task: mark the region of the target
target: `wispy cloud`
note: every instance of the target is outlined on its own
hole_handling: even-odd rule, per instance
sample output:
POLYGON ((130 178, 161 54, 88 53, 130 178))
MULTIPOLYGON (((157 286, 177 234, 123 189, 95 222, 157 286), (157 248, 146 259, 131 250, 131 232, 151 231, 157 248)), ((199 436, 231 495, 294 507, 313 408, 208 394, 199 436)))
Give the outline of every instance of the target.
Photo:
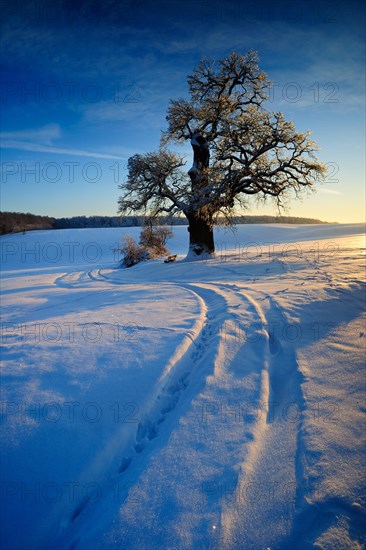
POLYGON ((0 143, 1 148, 10 149, 14 149, 33 152, 42 153, 66 155, 104 159, 126 160, 128 156, 121 156, 102 153, 82 150, 57 147, 47 145, 15 140, 2 140, 0 143))
POLYGON ((0 132, 0 140, 20 140, 31 141, 36 140, 46 145, 51 145, 53 139, 61 137, 61 130, 59 124, 50 124, 38 129, 25 130, 8 132, 0 132))
POLYGON ((0 133, 0 147, 4 149, 12 149, 24 151, 62 155, 68 155, 104 159, 125 160, 128 158, 129 150, 124 154, 109 153, 64 147, 56 146, 53 144, 53 140, 60 139, 62 134, 59 124, 50 124, 40 128, 16 131, 12 132, 4 132, 0 133))

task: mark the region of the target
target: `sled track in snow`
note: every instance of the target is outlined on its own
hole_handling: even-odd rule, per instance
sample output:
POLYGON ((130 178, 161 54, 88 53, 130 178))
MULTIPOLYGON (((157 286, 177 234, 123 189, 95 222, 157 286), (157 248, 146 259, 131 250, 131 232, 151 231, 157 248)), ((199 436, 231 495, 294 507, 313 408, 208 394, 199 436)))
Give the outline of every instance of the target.
MULTIPOLYGON (((249 294, 250 290, 247 286, 230 283, 164 283, 164 285, 180 288, 193 293, 200 302, 203 315, 199 331, 184 344, 170 361, 156 387, 150 396, 142 418, 136 428, 132 444, 121 444, 118 463, 115 459, 111 477, 128 480, 135 464, 142 465, 149 450, 154 451, 154 443, 164 430, 164 437, 173 430, 179 421, 179 403, 188 392, 187 399, 193 399, 195 394, 189 391, 192 375, 199 373, 201 386, 207 375, 214 373, 216 366, 205 362, 205 356, 209 347, 216 347, 216 356, 222 339, 220 330, 227 319, 235 319, 239 326, 245 322, 241 314, 240 304, 244 304, 252 310, 265 336, 264 360, 261 381, 261 400, 265 403, 276 403, 281 410, 292 402, 297 404, 301 414, 304 403, 301 388, 302 379, 294 352, 288 347, 284 347, 270 328, 271 324, 284 324, 284 315, 274 299, 266 295, 258 295, 256 300, 249 294), (268 300, 269 306, 267 316, 260 304, 268 300), (176 414, 167 427, 163 427, 172 416, 173 410, 176 414)), ((291 478, 293 489, 290 499, 296 505, 296 485, 302 481, 301 457, 303 452, 301 441, 302 419, 295 423, 285 422, 268 407, 267 415, 259 419, 254 427, 253 440, 248 442, 249 450, 247 458, 241 466, 242 475, 254 483, 262 483, 263 475, 273 479, 281 463, 290 464, 291 478), (276 441, 280 438, 288 443, 276 449, 276 441)), ((246 540, 248 550, 254 547, 245 534, 246 517, 253 512, 253 503, 247 507, 245 502, 239 510, 223 505, 222 516, 222 547, 235 548, 241 540, 246 540), (227 530, 224 525, 231 525, 227 530)), ((85 523, 92 522, 94 516, 103 505, 103 499, 95 504, 83 498, 70 513, 68 523, 60 545, 68 550, 83 548, 82 540, 78 535, 79 530, 85 523)), ((58 278, 55 284, 68 288, 98 282, 105 284, 124 284, 102 275, 100 269, 89 272, 74 272, 58 278)), ((266 521, 265 514, 288 515, 288 510, 281 509, 280 498, 274 498, 273 504, 264 511, 258 507, 255 511, 259 529, 261 523, 266 521)), ((286 469, 286 479, 281 481, 289 483, 288 474, 290 470, 286 469)), ((279 517, 279 529, 285 529, 279 517)))

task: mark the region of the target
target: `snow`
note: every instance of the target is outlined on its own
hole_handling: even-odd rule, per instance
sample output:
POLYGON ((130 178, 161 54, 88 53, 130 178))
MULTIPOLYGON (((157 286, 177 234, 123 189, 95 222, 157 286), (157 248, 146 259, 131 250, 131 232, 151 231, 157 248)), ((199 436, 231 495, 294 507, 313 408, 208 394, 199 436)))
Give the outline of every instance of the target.
POLYGON ((366 336, 364 313, 365 286, 364 275, 365 234, 362 224, 334 225, 242 225, 235 230, 216 229, 216 258, 183 262, 188 246, 187 227, 177 226, 168 244, 177 261, 166 265, 161 259, 118 270, 116 250, 124 232, 138 238, 139 228, 86 229, 31 232, 2 236, 2 380, 1 391, 2 513, 1 540, 3 549, 160 549, 175 548, 250 549, 364 548, 364 513, 365 421, 364 364, 366 336))

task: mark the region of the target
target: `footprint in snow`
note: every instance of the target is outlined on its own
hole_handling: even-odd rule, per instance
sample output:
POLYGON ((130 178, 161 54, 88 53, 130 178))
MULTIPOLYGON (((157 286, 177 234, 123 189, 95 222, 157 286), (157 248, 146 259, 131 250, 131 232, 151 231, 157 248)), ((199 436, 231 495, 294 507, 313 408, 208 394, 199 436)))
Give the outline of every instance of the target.
POLYGON ((126 471, 129 466, 131 462, 131 457, 124 457, 121 462, 119 470, 119 473, 124 473, 122 472, 126 471))
POLYGON ((140 442, 139 442, 134 445, 134 450, 135 448, 136 453, 140 453, 145 449, 146 445, 147 444, 143 441, 142 441, 140 442))

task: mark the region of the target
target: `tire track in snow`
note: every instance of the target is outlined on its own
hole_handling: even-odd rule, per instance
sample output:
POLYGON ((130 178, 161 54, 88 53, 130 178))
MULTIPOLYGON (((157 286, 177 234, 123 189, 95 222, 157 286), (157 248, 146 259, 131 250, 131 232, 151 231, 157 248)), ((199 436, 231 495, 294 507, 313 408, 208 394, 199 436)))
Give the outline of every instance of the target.
MULTIPOLYGON (((209 329, 212 322, 217 328, 227 321, 236 319, 239 325, 243 321, 240 317, 240 305, 245 301, 258 319, 265 339, 266 350, 261 375, 261 403, 283 403, 297 383, 293 375, 297 370, 294 360, 286 350, 285 356, 283 348, 275 335, 265 329, 269 324, 261 306, 248 293, 248 289, 232 284, 197 284, 169 283, 172 287, 176 286, 193 292, 201 304, 200 330, 194 335, 188 336, 170 360, 154 392, 149 398, 144 417, 137 426, 132 445, 128 445, 121 454, 115 475, 128 479, 135 463, 140 463, 150 447, 154 450, 154 441, 159 436, 163 422, 176 409, 181 397, 188 387, 193 370, 203 372, 208 370, 203 361, 207 347, 215 338, 217 349, 225 344, 215 330, 209 329), (281 363, 285 357, 287 368, 285 372, 280 373, 281 363)), ((242 466, 242 475, 254 483, 262 482, 264 474, 274 477, 278 470, 269 467, 268 454, 272 452, 277 439, 287 437, 288 445, 279 445, 291 449, 290 456, 281 456, 281 448, 277 451, 276 464, 280 461, 295 461, 296 449, 293 444, 297 437, 297 428, 290 430, 291 434, 287 433, 286 425, 271 417, 272 413, 268 410, 266 415, 261 415, 254 427, 253 440, 248 442, 248 454, 242 466)), ((99 506, 94 506, 84 499, 74 509, 70 514, 69 525, 65 533, 65 539, 72 542, 66 547, 70 550, 82 545, 82 538, 77 536, 86 524, 91 521, 99 506)), ((250 506, 239 509, 239 515, 227 506, 222 514, 223 536, 223 545, 228 548, 235 547, 242 540, 243 516, 253 515, 253 505, 249 502, 250 506)), ((259 505, 255 512, 255 521, 260 529, 262 521, 267 522, 270 517, 264 517, 259 505)), ((272 300, 270 311, 270 320, 279 319, 281 311, 272 300)), ((283 501, 274 499, 274 503, 269 509, 276 509, 283 501)), ((255 548, 248 539, 247 549, 255 548)), ((174 419, 175 425, 179 420, 179 413, 174 419)), ((90 279, 104 283, 112 281, 90 279)), ((79 277, 78 281, 84 282, 83 277, 79 277)))

